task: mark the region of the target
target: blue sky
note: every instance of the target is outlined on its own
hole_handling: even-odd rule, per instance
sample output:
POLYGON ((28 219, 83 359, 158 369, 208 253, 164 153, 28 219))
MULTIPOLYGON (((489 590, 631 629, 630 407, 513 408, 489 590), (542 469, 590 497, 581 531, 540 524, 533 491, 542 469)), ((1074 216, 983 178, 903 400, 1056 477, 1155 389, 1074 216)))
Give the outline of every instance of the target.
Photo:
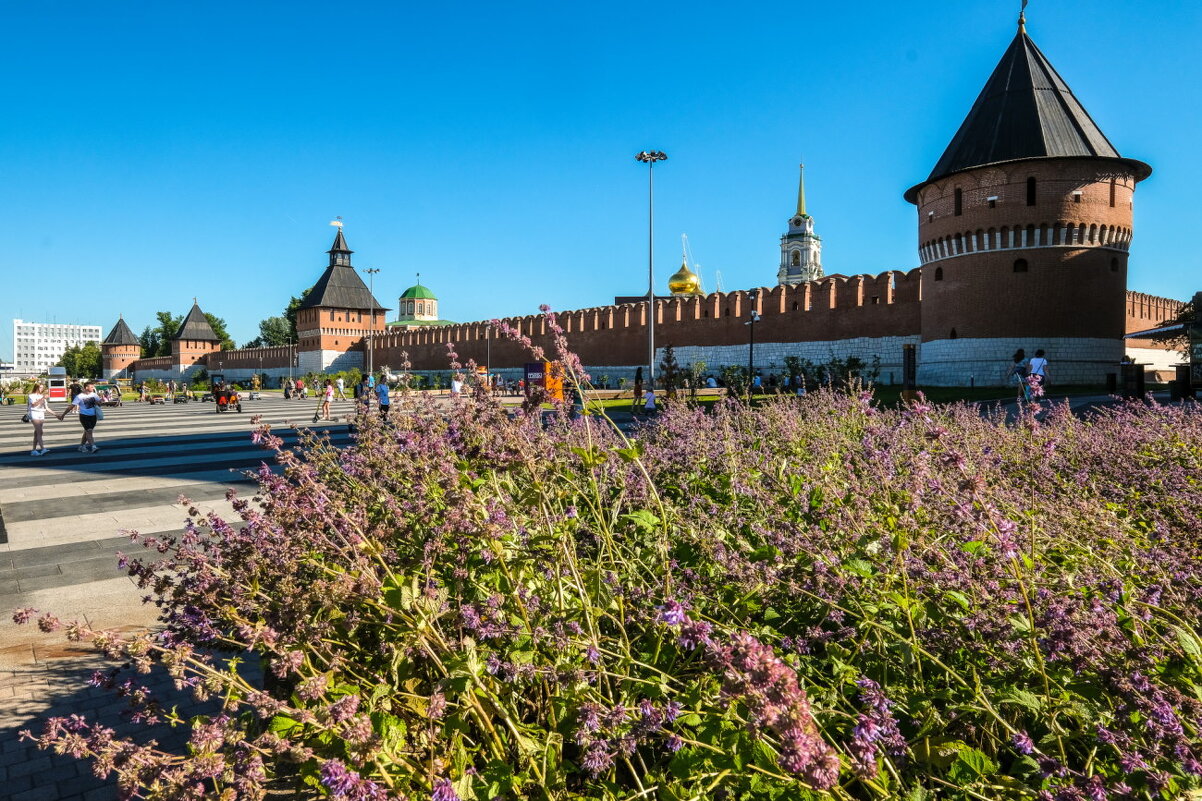
MULTIPOLYGON (((657 169, 657 271, 661 283, 679 263, 679 235, 686 232, 710 290, 719 270, 726 290, 775 283, 779 239, 794 205, 798 161, 807 163, 807 192, 829 271, 850 274, 916 266, 915 213, 901 192, 926 177, 1014 34, 1018 2, 946 0, 927 3, 474 3, 155 2, 6 4, 0 137, 0 206, 13 244, 0 253, 0 359, 12 358, 12 318, 112 325, 120 311, 138 332, 160 308, 184 314, 195 295, 204 309, 224 318, 238 343, 256 336, 258 323, 319 278, 334 231, 327 223, 340 214, 358 267, 378 267, 377 296, 389 307, 417 273, 440 297, 443 317, 464 320, 602 304, 646 287, 646 169, 632 160, 640 148, 665 149, 671 158, 657 169)), ((1202 287, 1195 202, 1202 173, 1202 95, 1196 51, 1202 35, 1202 3, 1033 0, 1027 29, 1122 154, 1150 162, 1156 171, 1137 191, 1130 288, 1184 299, 1202 287)))

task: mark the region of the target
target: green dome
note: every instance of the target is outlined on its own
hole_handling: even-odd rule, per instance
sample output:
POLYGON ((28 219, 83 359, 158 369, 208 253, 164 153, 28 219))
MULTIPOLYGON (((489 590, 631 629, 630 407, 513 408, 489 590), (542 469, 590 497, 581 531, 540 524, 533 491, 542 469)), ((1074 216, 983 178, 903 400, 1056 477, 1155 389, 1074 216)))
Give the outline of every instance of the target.
POLYGON ((407 289, 400 297, 401 300, 411 299, 436 300, 436 296, 426 287, 420 284, 420 283, 407 289))

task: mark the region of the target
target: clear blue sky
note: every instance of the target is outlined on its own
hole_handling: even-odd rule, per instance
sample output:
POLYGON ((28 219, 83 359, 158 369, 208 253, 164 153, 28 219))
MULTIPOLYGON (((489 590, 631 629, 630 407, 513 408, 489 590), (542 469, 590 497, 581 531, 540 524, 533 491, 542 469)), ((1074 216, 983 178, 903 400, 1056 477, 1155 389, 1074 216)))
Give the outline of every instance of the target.
MULTIPOLYGON (((257 334, 257 324, 319 278, 334 231, 327 222, 342 214, 357 267, 379 267, 376 295, 389 307, 417 273, 440 297, 443 317, 461 320, 597 305, 646 288, 646 169, 632 160, 640 148, 664 149, 671 160, 657 168, 657 271, 661 283, 679 263, 679 234, 687 233, 709 290, 719 269, 725 289, 774 284, 779 240, 794 204, 797 162, 806 160, 809 209, 823 238, 826 271, 850 274, 916 266, 915 213, 901 192, 926 177, 1014 34, 1018 2, 983 0, 835 3, 372 3, 258 2, 164 3, 6 3, 0 98, 7 122, 0 129, 0 203, 11 243, 0 255, 0 359, 12 358, 11 318, 112 325, 120 311, 137 332, 162 308, 184 314, 195 294, 204 309, 224 318, 239 344, 257 334)), ((1202 3, 1032 0, 1028 30, 1122 154, 1149 162, 1156 170, 1137 192, 1130 288, 1184 299, 1202 286, 1196 203, 1202 178, 1202 105, 1197 50, 1202 37, 1202 3)))

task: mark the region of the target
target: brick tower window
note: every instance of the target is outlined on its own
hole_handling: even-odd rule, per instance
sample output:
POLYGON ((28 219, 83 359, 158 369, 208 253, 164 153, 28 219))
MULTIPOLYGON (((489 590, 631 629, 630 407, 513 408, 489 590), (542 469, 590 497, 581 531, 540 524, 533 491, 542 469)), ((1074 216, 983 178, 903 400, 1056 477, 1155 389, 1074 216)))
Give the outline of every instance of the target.
POLYGON ((1116 204, 1116 179, 1112 178, 1109 184, 1109 206, 1113 208, 1116 204))
POLYGON ((1026 259, 1019 258, 1013 264, 1013 271, 1017 273, 1021 272, 1023 273, 1028 272, 1028 263, 1026 259))
POLYGON ((937 267, 934 274, 934 281, 943 281, 943 267, 937 267))
POLYGON ((1026 184, 1026 206, 1036 206, 1036 191, 1037 186, 1035 177, 1028 177, 1026 184))
POLYGON ((962 189, 957 187, 954 191, 954 216, 962 216, 963 196, 962 189))
POLYGON ((1117 258, 1112 258, 1110 264, 1110 270, 1113 272, 1119 272, 1119 264, 1117 258))

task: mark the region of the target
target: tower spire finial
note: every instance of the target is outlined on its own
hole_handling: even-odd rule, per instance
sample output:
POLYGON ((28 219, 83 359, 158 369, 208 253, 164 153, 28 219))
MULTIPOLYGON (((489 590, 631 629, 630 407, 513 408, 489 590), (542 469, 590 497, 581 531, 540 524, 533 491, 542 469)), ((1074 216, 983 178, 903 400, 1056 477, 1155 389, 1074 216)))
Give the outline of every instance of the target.
POLYGON ((1018 20, 1018 28, 1020 34, 1025 34, 1026 30, 1025 9, 1028 3, 1028 0, 1022 0, 1020 10, 1020 14, 1018 20))
POLYGON ((799 164, 800 172, 796 215, 802 217, 806 216, 805 194, 804 181, 804 163, 799 164))

